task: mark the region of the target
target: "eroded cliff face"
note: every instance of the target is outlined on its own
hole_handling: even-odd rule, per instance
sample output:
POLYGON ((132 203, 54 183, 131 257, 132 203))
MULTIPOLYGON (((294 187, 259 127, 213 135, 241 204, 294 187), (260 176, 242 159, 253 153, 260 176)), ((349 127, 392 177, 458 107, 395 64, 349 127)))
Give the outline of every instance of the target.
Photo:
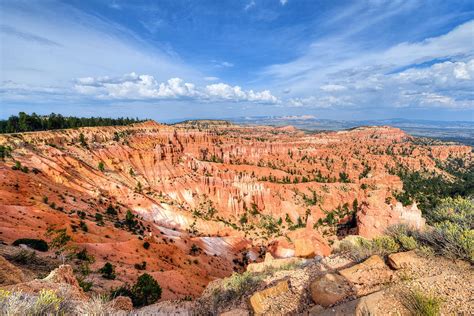
POLYGON ((267 247, 276 257, 311 253, 326 255, 330 252, 329 244, 341 234, 357 233, 369 238, 381 234, 388 225, 404 222, 422 228, 424 221, 416 205, 406 208, 396 201, 394 193, 402 189, 402 182, 392 171, 399 166, 415 170, 421 169, 441 173, 435 162, 452 158, 472 159, 471 148, 466 146, 420 144, 399 129, 387 127, 368 127, 340 132, 307 134, 292 128, 246 127, 208 122, 204 124, 189 123, 168 126, 149 121, 131 126, 85 128, 0 136, 0 145, 12 147, 11 156, 0 162, 0 239, 9 243, 19 238, 45 238, 47 231, 65 228, 77 249, 86 248, 96 259, 91 269, 98 269, 107 261, 117 265, 117 280, 108 281, 98 278, 93 281, 104 289, 135 280, 141 272, 133 266, 146 261, 146 271, 153 275, 164 288, 163 300, 199 294, 210 280, 226 276, 239 269, 249 260, 258 260, 267 247), (28 168, 28 172, 12 169, 17 164, 28 168), (150 243, 149 250, 143 247, 144 239, 150 243), (126 220, 128 210, 136 217, 126 220))

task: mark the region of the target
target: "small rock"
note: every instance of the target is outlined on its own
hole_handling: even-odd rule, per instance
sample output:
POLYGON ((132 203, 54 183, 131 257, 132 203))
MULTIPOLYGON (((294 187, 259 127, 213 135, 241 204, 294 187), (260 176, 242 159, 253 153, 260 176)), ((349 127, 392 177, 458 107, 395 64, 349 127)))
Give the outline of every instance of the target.
POLYGON ((325 307, 335 304, 340 301, 347 297, 351 292, 351 286, 344 277, 336 274, 331 273, 327 273, 313 281, 310 286, 310 290, 313 301, 317 304, 321 305, 325 307))
POLYGON ((250 304, 255 314, 261 314, 265 313, 267 301, 289 291, 289 287, 287 279, 284 281, 279 281, 276 285, 261 291, 255 292, 250 298, 250 304))

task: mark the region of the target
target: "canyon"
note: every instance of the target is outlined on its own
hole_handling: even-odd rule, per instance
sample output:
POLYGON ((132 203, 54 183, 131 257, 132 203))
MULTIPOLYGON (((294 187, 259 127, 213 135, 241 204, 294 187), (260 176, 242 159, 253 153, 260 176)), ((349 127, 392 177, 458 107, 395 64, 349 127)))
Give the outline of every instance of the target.
POLYGON ((425 227, 425 221, 417 204, 403 205, 397 199, 398 193, 403 191, 403 182, 397 172, 401 170, 421 171, 443 176, 449 179, 451 175, 438 166, 444 162, 456 159, 472 162, 472 147, 412 137, 399 129, 390 127, 360 127, 342 131, 308 133, 292 127, 240 126, 224 121, 202 120, 166 125, 150 121, 125 126, 95 127, 0 135, 0 144, 8 153, 0 163, 0 241, 8 245, 21 238, 44 239, 51 243, 67 236, 66 241, 49 251, 62 261, 74 261, 70 255, 84 250, 95 259, 90 264, 91 271, 98 271, 107 261, 115 265, 116 279, 106 279, 94 272, 84 278, 93 284, 92 292, 105 293, 126 283, 133 283, 144 270, 155 278, 163 289, 161 301, 199 297, 210 282, 244 271, 249 263, 262 262, 266 253, 275 258, 330 256, 334 244, 350 234, 370 238, 382 235, 389 226, 402 223, 418 229, 425 227))

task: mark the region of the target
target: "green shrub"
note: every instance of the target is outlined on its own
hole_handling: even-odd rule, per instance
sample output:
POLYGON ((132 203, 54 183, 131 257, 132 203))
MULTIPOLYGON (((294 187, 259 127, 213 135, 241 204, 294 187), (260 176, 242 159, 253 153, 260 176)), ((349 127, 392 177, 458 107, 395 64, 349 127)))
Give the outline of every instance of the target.
POLYGON ((132 299, 133 305, 137 307, 144 306, 155 303, 159 299, 161 298, 162 290, 160 286, 156 280, 150 275, 144 272, 138 279, 136 283, 131 290, 133 294, 132 299))
POLYGON ((34 315, 41 315, 58 314, 60 307, 60 305, 63 300, 62 298, 58 297, 56 293, 52 290, 45 289, 41 289, 35 303, 34 308, 34 315))
POLYGON ((428 221, 429 219, 430 224, 434 224, 443 222, 447 221, 466 229, 474 229, 474 204, 472 200, 459 197, 454 198, 448 197, 440 201, 439 205, 430 212, 427 213, 428 221))
POLYGON ((22 238, 14 241, 13 244, 15 246, 22 244, 26 245, 31 248, 40 251, 44 252, 48 251, 48 245, 45 240, 40 239, 22 238))
POLYGON ((417 238, 423 245, 431 247, 435 253, 450 258, 457 258, 470 261, 472 264, 474 261, 474 230, 465 229, 453 223, 446 221, 435 225, 432 229, 428 229, 417 234, 417 238))
POLYGON ((380 255, 385 255, 396 252, 399 250, 399 246, 395 240, 395 239, 389 236, 379 236, 381 237, 377 237, 372 240, 372 245, 374 252, 380 255))
POLYGON ((263 275, 255 275, 249 272, 245 272, 241 274, 234 273, 229 277, 223 280, 217 287, 213 288, 212 293, 212 305, 215 307, 225 302, 229 302, 235 299, 239 298, 245 293, 252 292, 257 286, 263 277, 263 275))
POLYGON ((403 295, 403 303, 405 307, 409 310, 412 315, 417 316, 436 316, 440 315, 440 312, 442 303, 442 299, 433 294, 427 294, 419 290, 413 290, 403 295))
POLYGON ((87 281, 82 277, 78 277, 77 279, 80 287, 82 288, 84 292, 88 292, 92 289, 93 285, 93 283, 89 281, 87 281))
POLYGON ((150 243, 147 241, 146 240, 143 244, 143 247, 148 250, 150 246, 150 243))
POLYGON ((416 249, 418 246, 418 244, 416 240, 411 236, 404 235, 400 235, 397 239, 397 240, 400 245, 402 249, 407 251, 416 249))
POLYGON ((379 255, 383 256, 399 251, 399 246, 394 238, 390 236, 381 236, 370 240, 360 237, 350 240, 348 239, 342 240, 336 252, 341 253, 353 260, 359 262, 364 260, 369 257, 373 255, 379 255))
POLYGON ((105 167, 104 162, 103 163, 102 161, 98 163, 98 169, 103 172, 105 171, 105 167))
POLYGON ((115 272, 115 268, 114 267, 111 263, 107 262, 104 265, 99 271, 102 275, 102 277, 106 278, 111 280, 116 278, 115 272))

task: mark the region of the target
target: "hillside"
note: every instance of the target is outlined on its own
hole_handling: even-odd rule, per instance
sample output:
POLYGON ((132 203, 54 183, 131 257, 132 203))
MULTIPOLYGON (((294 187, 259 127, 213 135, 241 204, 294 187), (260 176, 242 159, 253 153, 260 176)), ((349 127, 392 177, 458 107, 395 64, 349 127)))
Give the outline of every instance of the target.
POLYGON ((350 234, 370 238, 382 235, 389 226, 402 223, 415 228, 424 228, 425 220, 417 204, 406 197, 400 204, 404 183, 399 175, 416 172, 439 177, 448 183, 457 180, 449 167, 457 160, 469 169, 473 156, 471 147, 414 138, 399 129, 388 127, 363 127, 345 131, 308 134, 289 126, 283 128, 238 126, 222 121, 202 121, 191 121, 168 126, 151 121, 125 126, 84 128, 0 135, 2 158, 0 162, 0 240, 8 245, 21 238, 45 239, 49 244, 48 260, 67 261, 75 267, 76 276, 91 284, 90 293, 105 293, 126 283, 132 284, 145 271, 156 279, 163 289, 161 300, 198 298, 210 282, 230 276, 234 271, 243 272, 249 263, 262 261, 266 253, 278 258, 328 256, 339 240, 350 234), (98 271, 108 262, 114 266, 115 278, 106 278, 98 271), (80 268, 86 265, 89 273, 83 273, 80 268))

